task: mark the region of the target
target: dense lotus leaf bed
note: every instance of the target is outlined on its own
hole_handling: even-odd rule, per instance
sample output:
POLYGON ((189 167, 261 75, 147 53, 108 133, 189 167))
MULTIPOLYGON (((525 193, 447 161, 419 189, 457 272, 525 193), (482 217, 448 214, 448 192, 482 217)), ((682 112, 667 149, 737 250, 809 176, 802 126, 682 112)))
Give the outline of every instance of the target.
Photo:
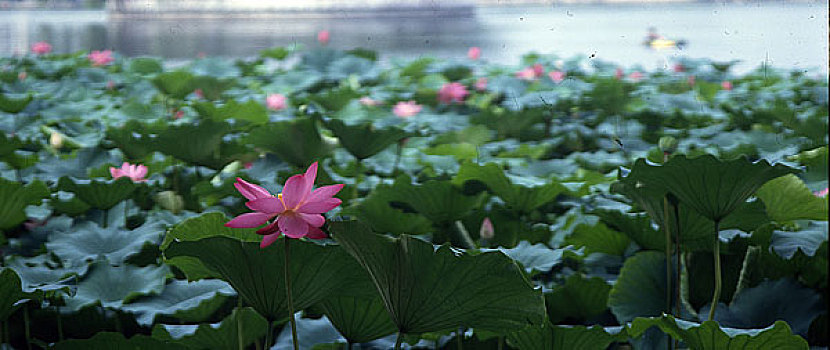
POLYGON ((518 66, 496 66, 483 59, 395 59, 379 63, 376 53, 359 49, 344 52, 323 47, 299 50, 273 48, 246 60, 201 58, 176 66, 151 57, 91 60, 84 53, 0 58, 0 348, 260 349, 266 344, 290 349, 285 287, 283 238, 262 250, 255 230, 224 227, 230 217, 249 211, 233 185, 238 176, 278 194, 287 178, 318 162, 317 186, 343 184, 341 206, 326 214, 326 240, 297 240, 291 244, 292 291, 301 349, 390 348, 401 338, 404 347, 490 349, 669 349, 799 349, 828 345, 827 283, 828 81, 765 66, 744 75, 731 74, 730 64, 687 59, 664 71, 646 72, 599 61, 527 54, 518 66), (147 166, 147 173, 113 179, 124 162, 147 166))

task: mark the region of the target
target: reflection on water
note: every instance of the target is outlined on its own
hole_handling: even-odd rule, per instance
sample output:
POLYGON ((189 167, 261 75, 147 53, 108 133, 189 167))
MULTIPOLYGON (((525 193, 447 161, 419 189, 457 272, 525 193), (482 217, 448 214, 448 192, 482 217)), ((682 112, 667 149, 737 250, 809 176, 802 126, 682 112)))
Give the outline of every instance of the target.
POLYGON ((738 68, 743 71, 756 67, 765 61, 777 67, 827 73, 827 2, 815 2, 795 4, 705 4, 613 6, 585 5, 557 5, 542 7, 516 7, 478 8, 475 16, 455 19, 425 17, 409 18, 354 18, 345 13, 330 18, 276 19, 193 19, 177 20, 145 19, 131 20, 109 19, 106 13, 97 11, 70 11, 60 12, 24 11, 0 12, 0 55, 9 55, 23 50, 38 40, 48 40, 58 52, 109 48, 128 56, 149 55, 178 59, 190 59, 201 53, 216 56, 241 57, 253 55, 263 48, 298 43, 314 45, 315 32, 325 28, 332 32, 332 46, 340 48, 367 47, 388 56, 416 57, 422 55, 463 57, 469 46, 481 46, 484 59, 513 64, 521 54, 531 51, 556 54, 565 57, 594 55, 601 59, 627 65, 639 64, 651 69, 664 67, 675 56, 706 57, 723 61, 737 59, 743 62, 738 68), (683 50, 650 51, 640 44, 649 26, 655 27, 667 37, 688 40, 689 46, 683 50))

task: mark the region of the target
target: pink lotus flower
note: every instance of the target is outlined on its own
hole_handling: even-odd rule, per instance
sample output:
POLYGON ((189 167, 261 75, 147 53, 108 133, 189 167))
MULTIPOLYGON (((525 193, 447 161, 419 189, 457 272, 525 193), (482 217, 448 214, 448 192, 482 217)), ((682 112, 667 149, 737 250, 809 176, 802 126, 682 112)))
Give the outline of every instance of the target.
POLYGON ((729 81, 723 81, 721 84, 721 86, 723 89, 728 91, 733 89, 733 84, 729 81))
POLYGON ((478 60, 481 54, 481 49, 478 47, 470 47, 467 54, 468 58, 472 59, 470 60, 478 60))
POLYGON ((87 57, 93 66, 101 66, 106 65, 114 61, 111 50, 97 51, 97 50, 91 52, 87 57))
POLYGON ((544 66, 541 64, 537 63, 532 66, 532 70, 533 69, 535 75, 537 78, 543 76, 544 74, 544 66))
POLYGON ((488 83, 488 79, 485 77, 481 77, 483 78, 480 78, 476 81, 474 86, 477 91, 485 91, 487 88, 488 83))
POLYGON ((462 103, 464 99, 469 93, 466 88, 463 84, 456 82, 451 83, 446 83, 439 89, 438 94, 438 100, 442 103, 448 104, 453 103, 462 103))
POLYGON ((629 74, 628 78, 634 82, 638 82, 643 78, 643 74, 642 73, 638 71, 635 71, 630 74, 629 74))
POLYGON ((494 227, 489 217, 485 217, 482 222, 481 227, 479 233, 481 238, 484 239, 488 240, 493 238, 494 236, 495 230, 494 232, 494 227))
POLYGON ((184 111, 183 110, 179 110, 174 113, 173 118, 175 120, 181 119, 184 115, 184 111))
POLYGON ((286 99, 284 95, 280 94, 269 94, 266 99, 266 104, 269 109, 276 111, 280 110, 286 107, 286 99))
POLYGON ((27 72, 23 71, 18 74, 18 79, 19 81, 23 81, 28 77, 27 72))
POLYGON ((536 79, 537 77, 535 72, 532 68, 528 67, 516 73, 516 77, 523 80, 531 81, 536 79))
POLYGON ((106 89, 109 90, 113 90, 115 87, 115 85, 114 81, 110 80, 109 80, 106 85, 106 89))
POLYGON ((264 236, 259 247, 264 248, 273 243, 282 233, 291 238, 308 237, 312 239, 321 239, 327 236, 319 229, 325 222, 325 217, 321 215, 339 206, 342 201, 337 198, 332 198, 345 186, 341 184, 321 187, 312 191, 317 172, 318 163, 314 162, 304 174, 291 176, 286 182, 282 192, 276 196, 272 196, 267 190, 238 178, 235 186, 240 193, 249 200, 245 205, 255 212, 240 215, 225 224, 226 227, 239 228, 252 228, 261 226, 276 217, 274 221, 259 229, 257 233, 264 236))
POLYGON ((253 162, 247 162, 245 163, 244 164, 244 168, 247 169, 251 169, 253 166, 253 162))
POLYGON ((317 40, 320 44, 325 45, 329 43, 330 39, 330 34, 328 30, 322 30, 318 32, 317 36, 317 40))
POLYGON ((50 53, 52 51, 52 47, 48 42, 42 41, 34 44, 33 44, 31 49, 33 53, 38 54, 36 55, 41 55, 50 53))
POLYGON ((377 106, 381 104, 381 101, 375 100, 367 96, 362 96, 359 100, 360 103, 365 106, 377 106))
POLYGON ((404 118, 411 117, 417 114, 422 110, 422 106, 417 104, 415 101, 409 101, 405 102, 401 101, 396 104, 393 108, 393 112, 396 116, 404 118))
POLYGON ((196 97, 201 99, 204 98, 204 94, 202 90, 203 89, 198 88, 194 90, 194 94, 196 97))
POLYGON ((826 197, 828 194, 829 188, 825 188, 825 189, 818 191, 814 192, 814 195, 817 197, 826 197))
POLYGON ((673 71, 677 73, 680 73, 685 71, 685 67, 681 64, 678 63, 673 66, 673 71))
POLYGON ((548 74, 550 78, 550 79, 556 83, 559 83, 563 81, 566 75, 564 72, 558 71, 552 71, 548 74))
POLYGON ((124 162, 120 168, 110 167, 109 169, 113 179, 117 179, 122 177, 126 177, 130 178, 134 182, 142 182, 146 181, 145 177, 148 170, 146 166, 138 164, 132 166, 129 162, 124 162))
POLYGON ((619 80, 623 78, 624 74, 623 70, 621 68, 617 68, 615 71, 615 75, 614 75, 617 80, 619 80))
POLYGON ((687 79, 687 81, 690 87, 693 87, 695 85, 696 81, 696 77, 694 75, 690 75, 687 79))

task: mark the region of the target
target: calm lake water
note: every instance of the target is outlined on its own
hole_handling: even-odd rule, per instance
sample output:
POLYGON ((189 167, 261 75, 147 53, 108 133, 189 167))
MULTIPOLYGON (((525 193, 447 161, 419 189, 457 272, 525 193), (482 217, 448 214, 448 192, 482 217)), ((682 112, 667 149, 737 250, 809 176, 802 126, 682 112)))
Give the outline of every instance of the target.
POLYGON ((53 44, 57 52, 98 49, 111 49, 128 56, 152 55, 175 59, 190 59, 201 53, 213 56, 242 57, 254 55, 263 48, 298 43, 313 45, 317 30, 328 29, 332 34, 332 46, 339 48, 363 47, 379 51, 386 58, 397 56, 413 58, 424 55, 443 57, 463 57, 470 46, 482 47, 482 58, 500 63, 516 64, 520 55, 532 51, 555 54, 567 58, 577 55, 592 56, 626 66, 641 65, 648 69, 663 69, 672 57, 710 58, 721 61, 740 60, 737 71, 747 71, 765 62, 779 68, 805 70, 811 73, 826 75, 828 62, 828 6, 826 0, 793 4, 776 3, 726 4, 582 5, 564 5, 478 8, 474 16, 463 18, 357 18, 346 13, 327 18, 297 19, 196 19, 174 20, 146 19, 111 19, 103 11, 0 11, 0 55, 7 56, 26 49, 35 41, 46 40, 53 44), (640 44, 650 26, 668 38, 688 40, 689 45, 682 50, 651 51, 640 44))

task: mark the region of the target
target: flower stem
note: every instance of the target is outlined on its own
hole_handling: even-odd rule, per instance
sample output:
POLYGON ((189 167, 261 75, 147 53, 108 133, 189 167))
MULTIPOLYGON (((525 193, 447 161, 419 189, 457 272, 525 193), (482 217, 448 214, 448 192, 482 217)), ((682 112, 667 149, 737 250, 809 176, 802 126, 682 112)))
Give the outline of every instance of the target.
POLYGON ((715 276, 713 297, 708 317, 708 320, 713 320, 718 302, 720 297, 721 289, 721 276, 720 255, 719 232, 719 221, 716 220, 714 223, 714 231, 715 235, 714 240, 713 254, 714 258, 714 270, 715 276))
POLYGON ((57 306, 56 308, 57 318, 57 325, 58 337, 59 341, 63 341, 64 339, 63 329, 62 324, 62 319, 60 311, 57 306))
POLYGON ((401 347, 403 338, 403 334, 399 331, 397 335, 397 337, 394 349, 397 350, 401 350, 401 347))
POLYGON ((454 232, 456 232, 455 239, 453 239, 454 243, 460 247, 466 249, 471 249, 475 248, 475 244, 463 224, 459 219, 454 222, 455 228, 454 232))
POLYGON ((129 206, 129 200, 125 200, 124 203, 125 203, 124 210, 124 228, 127 229, 128 229, 128 224, 129 206))
POLYGON ((361 164, 361 160, 356 158, 355 173, 355 180, 353 192, 353 199, 357 199, 359 196, 359 186, 363 176, 361 164))
POLYGON ((672 281, 671 260, 672 255, 671 248, 671 233, 669 229, 669 216, 668 199, 664 195, 663 202, 663 227, 665 234, 665 244, 666 266, 666 313, 670 314, 671 312, 672 281))
POLYGON ((24 315, 24 331, 26 342, 27 349, 30 350, 32 349, 31 345, 30 322, 28 303, 27 303, 23 305, 24 315))
POLYGON ((237 310, 238 314, 237 323, 237 332, 238 348, 239 350, 243 350, 245 349, 243 337, 243 329, 241 313, 241 309, 242 303, 241 298, 238 298, 238 305, 237 310))
POLYGON ((504 346, 504 336, 499 336, 498 339, 498 344, 497 349, 499 350, 503 350, 504 346))
POLYGON ((270 349, 271 345, 271 341, 273 330, 273 321, 269 319, 268 322, 266 337, 265 338, 264 349, 270 349))
POLYGON ((457 342, 457 349, 459 350, 463 350, 463 335, 464 337, 463 327, 459 327, 457 337, 456 336, 457 342))
POLYGON ((289 263, 290 263, 290 248, 289 248, 291 239, 286 236, 285 239, 284 250, 284 256, 285 260, 284 269, 286 291, 286 295, 289 321, 292 333, 292 341, 294 350, 299 350, 296 326, 294 318, 294 309, 292 299, 292 294, 289 263))

